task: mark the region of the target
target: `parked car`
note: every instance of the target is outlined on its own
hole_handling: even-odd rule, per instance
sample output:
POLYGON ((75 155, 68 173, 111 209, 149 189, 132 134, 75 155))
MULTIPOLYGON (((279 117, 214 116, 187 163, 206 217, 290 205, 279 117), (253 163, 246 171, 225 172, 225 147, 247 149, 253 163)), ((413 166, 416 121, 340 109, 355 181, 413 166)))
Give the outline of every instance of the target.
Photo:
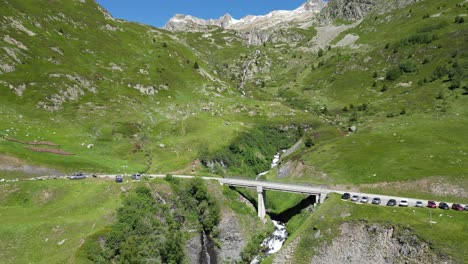
POLYGON ((456 204, 454 203, 451 208, 454 210, 463 211, 464 209, 464 207, 460 204, 456 204))
POLYGON ((77 173, 73 174, 73 175, 68 178, 74 180, 82 179, 86 179, 86 175, 83 173, 77 173))
POLYGON ((341 199, 346 200, 350 198, 350 193, 344 193, 341 198, 341 199))
POLYGON ((357 195, 353 195, 351 199, 351 201, 358 201, 359 200, 359 196, 357 195))
POLYGON ((423 202, 421 201, 417 201, 416 203, 416 207, 423 207, 423 202))
POLYGON ((468 211, 468 205, 465 205, 464 210, 467 211, 468 211))
POLYGON ((138 173, 134 173, 136 174, 132 174, 131 177, 132 179, 137 180, 141 180, 142 175, 138 173))
POLYGON ((115 181, 118 183, 122 183, 123 181, 123 177, 120 175, 118 175, 115 177, 115 181))
POLYGON ((380 205, 379 204, 381 203, 381 199, 379 197, 375 197, 374 199, 373 197, 372 204, 380 205))
POLYGON ((360 201, 362 203, 367 203, 368 201, 368 197, 367 196, 363 196, 360 201))
POLYGON ((442 203, 439 203, 439 208, 444 210, 448 210, 449 208, 448 204, 444 202, 440 202, 442 203))
POLYGON ((399 204, 400 207, 408 207, 409 204, 407 200, 401 200, 399 204))
POLYGON ((437 206, 435 202, 433 201, 428 201, 428 203, 427 207, 432 208, 437 208, 437 206))
POLYGON ((391 199, 387 202, 387 206, 395 206, 397 203, 395 199, 391 199))

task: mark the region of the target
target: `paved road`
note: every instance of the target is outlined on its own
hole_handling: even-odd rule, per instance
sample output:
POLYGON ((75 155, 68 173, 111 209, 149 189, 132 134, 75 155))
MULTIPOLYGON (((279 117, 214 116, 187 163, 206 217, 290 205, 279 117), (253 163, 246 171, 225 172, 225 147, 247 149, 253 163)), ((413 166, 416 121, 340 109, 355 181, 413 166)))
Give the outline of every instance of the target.
MULTIPOLYGON (((258 181, 246 179, 235 178, 200 177, 205 180, 215 180, 222 184, 239 187, 256 188, 259 186, 266 190, 271 190, 296 193, 315 195, 334 193, 344 194, 346 191, 329 189, 324 187, 281 183, 264 181, 258 181)), ((364 196, 368 197, 369 205, 374 197, 379 197, 381 200, 381 206, 385 206, 390 199, 395 199, 398 205, 401 200, 407 200, 409 204, 408 207, 414 207, 417 201, 422 201, 424 206, 427 206, 428 200, 418 199, 406 197, 402 197, 385 195, 364 193, 350 192, 351 195, 359 195, 359 200, 355 203, 360 203, 361 198, 364 196)), ((60 179, 68 177, 66 176, 42 176, 40 177, 31 178, 30 180, 39 180, 60 179)), ((167 175, 159 174, 146 174, 145 176, 152 178, 163 178, 167 175)), ((189 179, 197 176, 185 175, 172 175, 176 178, 189 179)), ((107 175, 101 174, 103 175, 97 175, 97 178, 114 178, 118 175, 111 174, 107 175)), ((446 203, 451 207, 453 203, 446 203)), ((443 201, 435 201, 438 204, 443 201)))

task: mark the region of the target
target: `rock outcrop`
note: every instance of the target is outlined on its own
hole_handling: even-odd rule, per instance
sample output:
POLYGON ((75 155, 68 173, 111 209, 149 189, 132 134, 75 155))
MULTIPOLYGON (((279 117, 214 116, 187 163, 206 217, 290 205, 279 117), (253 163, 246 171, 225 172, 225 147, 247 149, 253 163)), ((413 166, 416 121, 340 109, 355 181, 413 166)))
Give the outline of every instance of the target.
POLYGON ((332 241, 331 244, 322 244, 316 256, 312 259, 311 263, 319 264, 338 263, 372 263, 376 264, 397 263, 452 263, 451 259, 435 253, 429 244, 418 237, 409 229, 399 227, 387 226, 383 226, 379 224, 370 224, 363 222, 348 222, 341 225, 341 234, 332 241))
POLYGON ((321 12, 318 19, 321 24, 328 24, 333 21, 337 19, 348 21, 357 21, 363 18, 370 13, 375 12, 380 14, 384 13, 389 12, 396 9, 401 8, 418 1, 420 0, 332 0, 321 12))
POLYGON ((241 253, 245 243, 243 239, 241 229, 237 218, 233 215, 224 214, 220 223, 219 224, 219 241, 221 242, 221 246, 218 252, 218 258, 220 261, 219 263, 231 262, 235 263, 241 259, 241 253))
POLYGON ((236 31, 241 35, 248 44, 255 45, 259 45, 268 41, 272 42, 285 41, 289 40, 278 37, 282 34, 277 34, 280 29, 295 27, 306 27, 311 25, 311 23, 320 11, 327 5, 323 0, 309 0, 295 10, 277 10, 265 15, 256 16, 250 15, 238 20, 234 19, 231 15, 227 14, 218 19, 212 19, 206 20, 188 15, 183 15, 179 14, 170 19, 163 28, 170 31, 186 31, 201 32, 208 31, 213 26, 236 31))
POLYGON ((239 20, 234 19, 230 14, 226 14, 218 19, 212 19, 206 20, 188 15, 177 14, 166 23, 163 28, 170 31, 202 31, 206 30, 208 26, 215 26, 227 29, 231 29, 241 31, 256 29, 269 29, 284 26, 293 23, 299 25, 309 22, 311 18, 320 12, 327 4, 322 0, 308 0, 308 1, 296 9, 294 10, 279 10, 271 12, 269 14, 257 16, 251 15, 244 17, 239 20))

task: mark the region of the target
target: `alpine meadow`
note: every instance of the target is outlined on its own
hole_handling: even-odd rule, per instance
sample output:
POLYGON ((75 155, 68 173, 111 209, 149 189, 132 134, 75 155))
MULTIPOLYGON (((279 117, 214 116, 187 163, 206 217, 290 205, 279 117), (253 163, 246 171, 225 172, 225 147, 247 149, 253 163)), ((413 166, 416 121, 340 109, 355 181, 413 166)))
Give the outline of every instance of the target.
POLYGON ((294 10, 281 10, 235 19, 230 14, 207 20, 184 14, 175 15, 161 28, 116 18, 95 0, 0 0, 0 263, 383 263, 467 263, 468 233, 468 37, 468 0, 308 0, 294 10))

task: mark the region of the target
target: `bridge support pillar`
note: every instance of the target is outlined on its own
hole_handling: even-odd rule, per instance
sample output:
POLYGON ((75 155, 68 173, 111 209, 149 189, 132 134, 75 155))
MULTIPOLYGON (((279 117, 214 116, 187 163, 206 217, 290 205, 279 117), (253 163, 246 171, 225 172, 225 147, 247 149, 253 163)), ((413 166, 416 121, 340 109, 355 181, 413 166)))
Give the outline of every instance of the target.
POLYGON ((323 204, 327 196, 327 194, 325 193, 319 193, 317 199, 318 197, 318 202, 319 204, 323 204))
POLYGON ((266 215, 265 202, 265 198, 264 191, 262 187, 263 186, 257 186, 258 200, 258 204, 257 208, 258 212, 258 217, 263 220, 264 219, 266 215))

